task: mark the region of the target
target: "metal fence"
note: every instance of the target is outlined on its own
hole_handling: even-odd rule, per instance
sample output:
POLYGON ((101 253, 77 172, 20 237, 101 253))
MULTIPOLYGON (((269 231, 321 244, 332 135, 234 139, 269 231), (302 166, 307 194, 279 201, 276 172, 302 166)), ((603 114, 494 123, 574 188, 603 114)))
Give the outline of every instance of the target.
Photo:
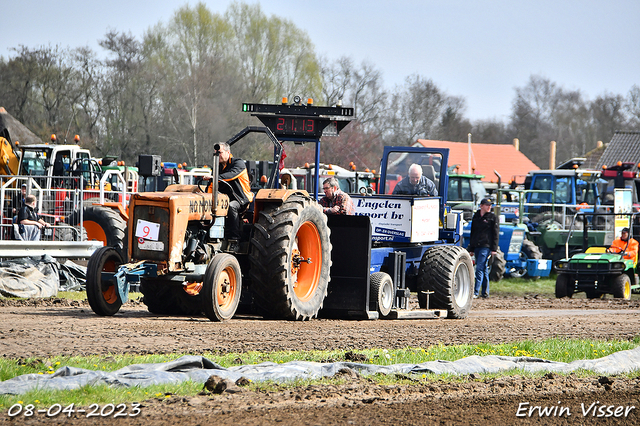
POLYGON ((47 177, 28 177, 0 177, 0 204, 2 208, 0 215, 0 240, 6 240, 17 239, 15 233, 18 227, 17 216, 24 202, 24 197, 31 194, 36 196, 37 200, 36 208, 42 219, 52 225, 50 228, 45 228, 41 234, 41 241, 80 241, 82 237, 82 209, 77 206, 82 206, 80 189, 64 189, 72 187, 70 183, 64 181, 72 178, 55 178, 65 183, 58 188, 52 189, 43 188, 40 184, 50 179, 47 177))
POLYGON ((44 176, 0 176, 0 240, 9 240, 16 239, 17 223, 17 216, 26 195, 33 194, 37 199, 36 207, 40 217, 52 226, 42 229, 40 241, 81 241, 87 238, 83 231, 83 206, 98 203, 119 203, 126 209, 132 193, 137 193, 138 175, 129 169, 127 177, 121 170, 106 170, 99 180, 94 182, 84 180, 83 176, 60 177, 44 176))

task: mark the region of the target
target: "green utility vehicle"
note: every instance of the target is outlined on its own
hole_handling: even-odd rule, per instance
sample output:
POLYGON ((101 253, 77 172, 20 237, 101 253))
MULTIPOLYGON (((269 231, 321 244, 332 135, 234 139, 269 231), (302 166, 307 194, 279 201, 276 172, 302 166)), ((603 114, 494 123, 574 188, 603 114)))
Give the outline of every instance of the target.
MULTIPOLYGON (((632 291, 637 292, 640 287, 638 276, 637 259, 624 259, 624 252, 619 252, 606 246, 591 246, 583 253, 579 253, 567 258, 561 259, 555 263, 555 267, 557 274, 555 294, 557 298, 569 297, 578 292, 585 292, 588 299, 600 298, 607 294, 611 294, 615 298, 630 299, 632 291)), ((585 229, 587 229, 585 216, 585 229)))

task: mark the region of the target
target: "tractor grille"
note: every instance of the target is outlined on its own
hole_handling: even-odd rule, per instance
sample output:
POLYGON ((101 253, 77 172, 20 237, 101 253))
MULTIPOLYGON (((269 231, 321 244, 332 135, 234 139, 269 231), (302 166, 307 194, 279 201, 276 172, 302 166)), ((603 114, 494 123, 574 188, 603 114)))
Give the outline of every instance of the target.
POLYGON ((594 272, 609 271, 610 269, 610 262, 605 262, 597 263, 593 262, 591 263, 570 263, 570 270, 582 272, 590 272, 590 271, 594 272))
POLYGON ((151 240, 146 240, 136 235, 136 229, 133 230, 132 253, 132 260, 167 261, 169 254, 169 214, 167 209, 161 208, 156 206, 142 205, 135 206, 133 226, 136 228, 140 220, 160 224, 158 239, 157 241, 151 240))

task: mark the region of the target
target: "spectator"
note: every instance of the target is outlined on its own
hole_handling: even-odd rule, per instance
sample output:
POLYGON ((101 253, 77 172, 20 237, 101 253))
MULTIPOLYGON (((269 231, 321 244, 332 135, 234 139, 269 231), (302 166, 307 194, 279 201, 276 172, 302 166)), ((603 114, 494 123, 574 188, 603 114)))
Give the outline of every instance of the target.
POLYGON ((408 176, 400 181, 395 187, 393 191, 393 195, 407 195, 430 196, 438 196, 438 192, 435 183, 423 175, 422 168, 420 165, 414 163, 409 167, 408 176))
POLYGON ((26 183, 21 185, 21 190, 20 194, 15 194, 12 198, 12 216, 17 215, 20 210, 25 204, 25 198, 27 195, 27 187, 26 183))
POLYGON ((634 266, 637 262, 638 251, 639 243, 634 239, 629 237, 630 229, 626 227, 621 230, 621 234, 619 238, 615 239, 612 243, 608 251, 614 253, 618 253, 623 254, 624 259, 632 259, 634 262, 634 266))
POLYGON ((30 241, 36 241, 40 240, 41 229, 52 226, 39 217, 36 207, 37 198, 33 195, 27 195, 25 199, 25 203, 18 213, 18 222, 21 236, 23 240, 30 241))
POLYGON ((325 196, 319 200, 325 214, 346 215, 352 215, 356 212, 351 197, 346 193, 340 190, 337 179, 334 176, 323 181, 323 189, 325 196))
POLYGON ((499 222, 494 214, 491 210, 492 204, 492 200, 488 198, 483 198, 478 209, 473 216, 472 220, 468 250, 471 254, 475 254, 476 267, 475 274, 474 298, 480 296, 484 298, 489 297, 489 258, 497 253, 499 241, 499 222))

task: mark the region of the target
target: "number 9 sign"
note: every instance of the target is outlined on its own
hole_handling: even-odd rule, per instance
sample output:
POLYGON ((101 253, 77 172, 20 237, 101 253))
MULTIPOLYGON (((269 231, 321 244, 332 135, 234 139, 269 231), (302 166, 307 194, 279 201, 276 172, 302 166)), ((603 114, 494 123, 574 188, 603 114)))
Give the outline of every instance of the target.
POLYGON ((137 220, 135 236, 145 239, 154 241, 158 241, 159 235, 160 224, 139 219, 137 220))

